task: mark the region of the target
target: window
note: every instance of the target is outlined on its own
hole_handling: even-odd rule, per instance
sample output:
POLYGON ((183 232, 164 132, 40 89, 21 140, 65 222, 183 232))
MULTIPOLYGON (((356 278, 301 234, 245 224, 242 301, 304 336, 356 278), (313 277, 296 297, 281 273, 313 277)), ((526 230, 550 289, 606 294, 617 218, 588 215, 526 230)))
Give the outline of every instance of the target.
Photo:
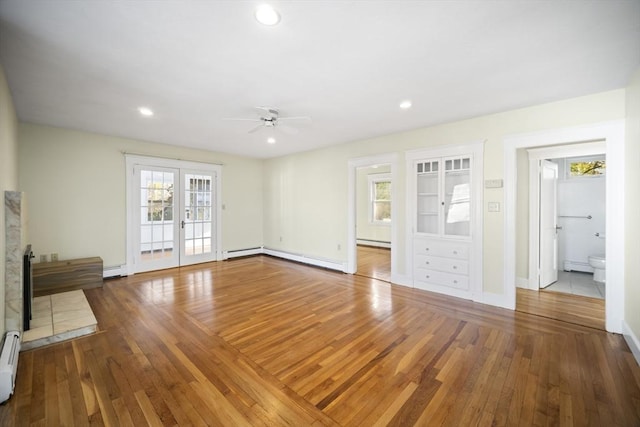
POLYGON ((373 174, 368 176, 370 192, 370 200, 369 207, 370 213, 369 217, 372 224, 377 224, 390 225, 391 221, 391 181, 390 174, 373 174))
POLYGON ((567 178, 597 177, 604 176, 606 172, 606 162, 604 157, 583 157, 579 158, 570 158, 566 159, 566 174, 567 178))

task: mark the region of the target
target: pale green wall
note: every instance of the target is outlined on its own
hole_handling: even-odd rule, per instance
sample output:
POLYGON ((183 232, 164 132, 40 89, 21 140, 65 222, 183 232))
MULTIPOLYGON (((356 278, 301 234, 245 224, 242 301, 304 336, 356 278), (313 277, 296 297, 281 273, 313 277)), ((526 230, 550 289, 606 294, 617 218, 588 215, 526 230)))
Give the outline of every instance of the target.
MULTIPOLYGON (((394 177, 394 191, 398 193, 398 212, 394 212, 398 221, 398 275, 406 274, 405 239, 405 192, 404 150, 450 144, 462 144, 486 139, 484 155, 484 179, 503 179, 503 140, 507 135, 621 119, 625 117, 625 89, 612 91, 435 126, 345 144, 324 149, 265 161, 265 211, 264 224, 265 246, 291 252, 313 256, 346 263, 347 209, 347 165, 349 159, 395 152, 399 154, 398 176, 394 177), (336 245, 341 244, 341 251, 336 245)), ((484 291, 503 294, 503 189, 487 189, 484 195, 484 291), (501 213, 489 213, 485 208, 490 201, 501 202, 501 213)), ((517 251, 518 265, 526 265, 527 252, 526 241, 519 239, 517 251)), ((519 220, 519 225, 527 222, 519 220)))
POLYGON ((132 140, 31 124, 19 124, 18 135, 20 144, 19 157, 20 172, 19 177, 20 186, 29 199, 29 232, 37 262, 40 254, 58 253, 61 259, 91 256, 102 256, 105 267, 118 266, 126 262, 125 158, 123 152, 222 164, 222 202, 226 208, 222 213, 223 251, 262 246, 262 161, 230 155, 132 140))
POLYGON ((2 67, 0 65, 0 195, 1 199, 0 206, 0 330, 4 336, 5 330, 5 227, 4 191, 18 191, 18 146, 16 130, 17 128, 17 121, 12 99, 2 67))
POLYGON ((640 337, 640 283, 637 266, 640 261, 640 169, 637 165, 640 165, 640 67, 635 73, 626 91, 626 132, 625 161, 625 232, 626 236, 625 245, 625 308, 624 320, 636 337, 640 337))
POLYGON ((369 186, 368 177, 378 174, 390 173, 390 166, 381 166, 376 168, 370 167, 365 167, 357 169, 356 182, 356 235, 357 239, 373 240, 383 242, 391 242, 391 228, 390 224, 379 225, 371 224, 369 217, 369 186))

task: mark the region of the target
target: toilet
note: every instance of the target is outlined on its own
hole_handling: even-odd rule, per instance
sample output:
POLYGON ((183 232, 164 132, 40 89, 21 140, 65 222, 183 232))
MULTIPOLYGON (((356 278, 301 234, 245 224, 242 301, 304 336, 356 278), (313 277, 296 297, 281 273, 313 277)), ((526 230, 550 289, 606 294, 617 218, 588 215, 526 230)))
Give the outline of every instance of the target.
POLYGON ((593 255, 588 256, 588 262, 590 266, 594 268, 594 273, 593 280, 597 282, 605 283, 605 268, 606 264, 605 255, 601 254, 593 255))

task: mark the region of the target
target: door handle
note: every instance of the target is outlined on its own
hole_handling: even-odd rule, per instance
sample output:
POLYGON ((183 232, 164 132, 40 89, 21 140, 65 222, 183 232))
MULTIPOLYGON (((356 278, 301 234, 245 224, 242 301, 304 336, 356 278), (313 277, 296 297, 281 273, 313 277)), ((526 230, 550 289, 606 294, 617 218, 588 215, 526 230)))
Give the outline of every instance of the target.
POLYGON ((556 224, 555 229, 557 230, 561 230, 564 228, 561 226, 557 226, 556 224))
POLYGON ((181 222, 181 228, 184 229, 185 223, 185 222, 183 219, 181 222))

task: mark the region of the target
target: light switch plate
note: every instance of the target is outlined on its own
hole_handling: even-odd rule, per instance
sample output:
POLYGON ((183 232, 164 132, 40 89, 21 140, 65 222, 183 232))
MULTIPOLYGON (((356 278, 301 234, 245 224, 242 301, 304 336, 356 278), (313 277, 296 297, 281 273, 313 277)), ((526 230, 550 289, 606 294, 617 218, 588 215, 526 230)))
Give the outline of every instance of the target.
POLYGON ((500 212, 500 203, 498 202, 488 202, 488 211, 491 212, 500 212))

